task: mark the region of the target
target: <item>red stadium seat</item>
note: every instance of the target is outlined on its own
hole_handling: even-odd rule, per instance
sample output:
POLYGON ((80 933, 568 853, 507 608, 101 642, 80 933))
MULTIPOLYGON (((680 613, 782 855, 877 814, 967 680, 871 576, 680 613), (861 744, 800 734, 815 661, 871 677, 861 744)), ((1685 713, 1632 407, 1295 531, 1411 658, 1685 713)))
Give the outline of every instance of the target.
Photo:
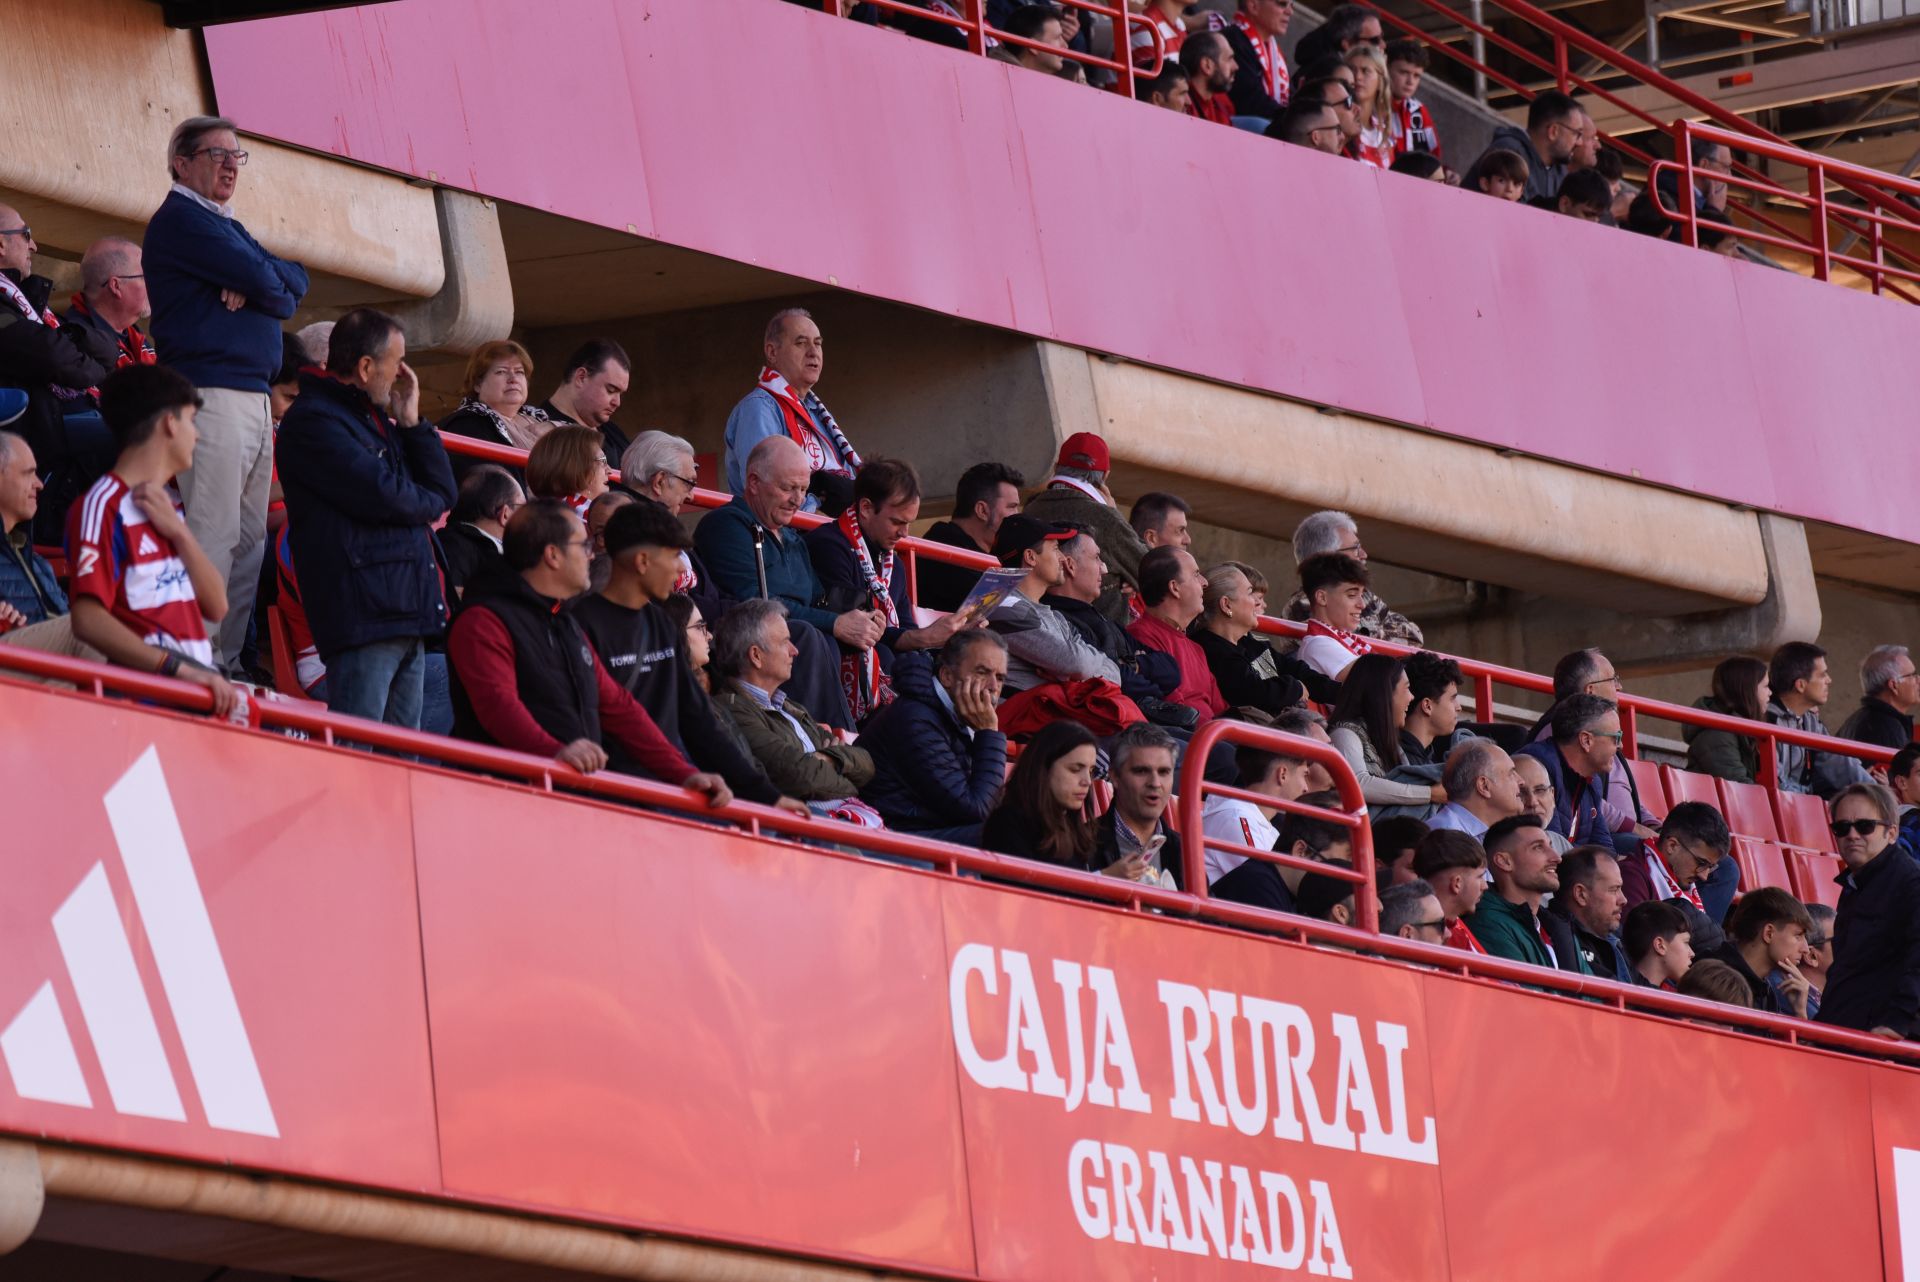
POLYGON ((1840 890, 1834 879, 1843 871, 1844 865, 1838 856, 1821 852, 1798 850, 1788 850, 1786 856, 1796 897, 1807 903, 1821 903, 1837 908, 1840 890))
POLYGON ((1632 774, 1642 805, 1658 819, 1664 820, 1671 807, 1660 766, 1656 763, 1641 759, 1626 759, 1626 763, 1632 774))
POLYGON ((1833 852, 1835 848, 1829 827, 1829 811, 1824 800, 1814 795, 1783 791, 1775 793, 1781 839, 1787 844, 1816 851, 1833 852))
POLYGON ((1689 801, 1702 802, 1719 810, 1722 804, 1717 785, 1719 781, 1712 776, 1688 771, 1665 765, 1661 769, 1665 780, 1667 795, 1673 805, 1689 801))
POLYGON ((1721 810, 1732 832, 1737 835, 1777 842, 1780 836, 1772 806, 1770 793, 1764 786, 1721 779, 1717 781, 1722 799, 1721 810))
POLYGON ((1742 893, 1769 886, 1787 890, 1794 889, 1786 853, 1774 842, 1736 835, 1732 844, 1732 855, 1740 869, 1740 889, 1742 893))

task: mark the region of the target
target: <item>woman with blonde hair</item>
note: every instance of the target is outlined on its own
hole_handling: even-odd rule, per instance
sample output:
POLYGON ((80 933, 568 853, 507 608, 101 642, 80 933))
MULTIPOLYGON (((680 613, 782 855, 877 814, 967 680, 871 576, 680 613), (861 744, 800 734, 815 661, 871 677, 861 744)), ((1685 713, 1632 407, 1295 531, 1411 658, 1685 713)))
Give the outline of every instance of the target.
POLYGON ((564 501, 585 521, 588 507, 609 489, 609 470, 604 454, 604 440, 597 429, 573 425, 553 428, 536 442, 529 454, 526 466, 526 490, 529 498, 549 498, 564 501))
POLYGON ((1396 155, 1392 134, 1393 110, 1391 98, 1391 85, 1385 55, 1379 47, 1365 43, 1356 45, 1345 54, 1345 62, 1355 75, 1354 111, 1361 125, 1360 133, 1350 142, 1347 155, 1382 170, 1390 170, 1396 155))
MULTIPOLYGON (((440 431, 529 451, 554 425, 544 412, 527 404, 534 365, 524 346, 512 340, 499 340, 481 345, 470 357, 463 376, 463 400, 440 424, 440 431)), ((455 454, 454 459, 456 473, 481 460, 455 454)))

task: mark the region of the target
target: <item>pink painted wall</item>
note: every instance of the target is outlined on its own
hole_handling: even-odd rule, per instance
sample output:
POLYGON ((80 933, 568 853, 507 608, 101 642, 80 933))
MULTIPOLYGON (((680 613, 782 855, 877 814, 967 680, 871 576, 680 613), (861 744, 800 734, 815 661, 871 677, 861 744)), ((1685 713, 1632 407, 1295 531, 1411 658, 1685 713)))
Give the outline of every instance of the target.
POLYGON ((767 0, 405 0, 206 30, 220 108, 267 136, 813 280, 1148 363, 1918 543, 1920 514, 1897 481, 1912 474, 1911 411, 1920 400, 1920 309, 1391 175, 767 0))

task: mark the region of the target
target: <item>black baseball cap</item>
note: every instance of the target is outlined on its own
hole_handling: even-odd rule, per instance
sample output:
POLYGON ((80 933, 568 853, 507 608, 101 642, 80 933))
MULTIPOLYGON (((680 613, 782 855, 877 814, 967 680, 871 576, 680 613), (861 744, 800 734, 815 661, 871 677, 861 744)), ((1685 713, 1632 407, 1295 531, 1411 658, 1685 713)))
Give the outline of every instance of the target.
POLYGON ((1077 532, 1068 526, 1042 521, 1019 512, 1004 517, 995 537, 993 553, 1004 564, 1017 561, 1021 554, 1045 541, 1064 541, 1073 538, 1077 532))

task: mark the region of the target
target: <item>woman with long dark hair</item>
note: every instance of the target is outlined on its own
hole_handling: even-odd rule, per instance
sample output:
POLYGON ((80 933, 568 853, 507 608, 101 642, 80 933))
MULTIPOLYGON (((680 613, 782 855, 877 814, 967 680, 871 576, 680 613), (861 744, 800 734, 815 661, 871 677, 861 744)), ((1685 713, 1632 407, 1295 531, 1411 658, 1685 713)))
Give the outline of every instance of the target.
MULTIPOLYGON (((1771 695, 1767 663, 1757 658, 1740 654, 1722 661, 1712 673, 1711 694, 1695 701, 1694 708, 1758 722, 1765 720, 1765 710, 1771 695)), ((1745 783, 1758 781, 1758 743, 1753 739, 1730 731, 1689 725, 1682 728, 1688 745, 1687 770, 1745 783)))
POLYGON ((1437 783, 1430 785, 1389 780, 1386 773, 1404 762, 1398 739, 1412 698, 1403 662, 1383 654, 1366 654, 1355 660, 1343 677, 1341 693, 1331 717, 1330 738, 1358 777, 1365 801, 1371 806, 1424 806, 1445 803, 1445 790, 1437 783))
POLYGON ((1024 748, 998 806, 986 820, 980 841, 983 849, 1086 870, 1095 847, 1095 825, 1085 817, 1084 808, 1093 783, 1097 754, 1096 738, 1089 729, 1074 721, 1059 720, 1045 725, 1024 748))

